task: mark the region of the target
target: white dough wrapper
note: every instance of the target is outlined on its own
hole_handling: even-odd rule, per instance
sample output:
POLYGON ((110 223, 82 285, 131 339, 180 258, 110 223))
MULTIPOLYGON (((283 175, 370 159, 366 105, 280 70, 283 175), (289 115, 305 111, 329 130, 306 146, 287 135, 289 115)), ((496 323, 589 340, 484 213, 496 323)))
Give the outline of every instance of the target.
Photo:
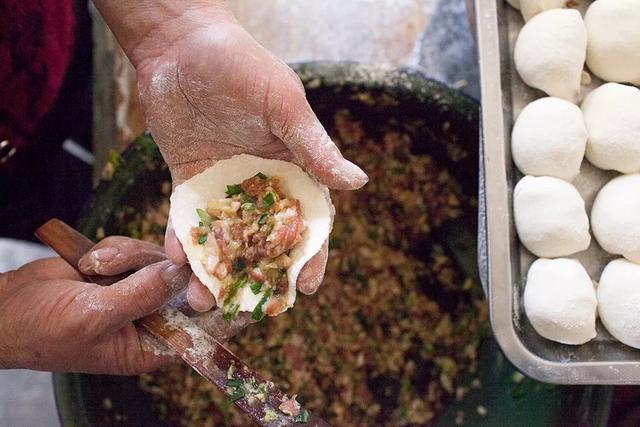
POLYGON ((545 97, 537 100, 527 105, 521 112, 516 121, 512 132, 511 145, 514 162, 520 171, 525 175, 542 176, 546 175, 564 179, 569 181, 578 175, 584 156, 588 136, 584 121, 582 112, 578 106, 560 98, 552 97, 545 97))
POLYGON ((603 271, 597 288, 598 310, 601 321, 605 327, 616 339, 629 346, 640 349, 640 317, 637 312, 640 305, 640 265, 621 259, 610 261, 603 271))
POLYGON ((620 255, 635 263, 640 263, 640 173, 630 175, 624 175, 614 178, 601 189, 595 198, 591 212, 591 220, 594 236, 602 248, 609 253, 620 255))
POLYGON ((596 292, 593 282, 580 262, 572 259, 561 258, 557 259, 539 259, 532 263, 528 272, 524 295, 524 303, 525 311, 530 322, 538 333, 545 338, 565 344, 577 345, 583 344, 596 337, 596 319, 597 303, 596 292))
POLYGON ((587 64, 592 72, 605 81, 630 83, 640 85, 640 0, 598 0, 591 4, 585 15, 585 23, 588 34, 587 64))
POLYGON ((515 43, 514 56, 515 66, 521 78, 527 85, 541 90, 552 96, 559 97, 575 103, 580 99, 582 74, 586 55, 587 35, 583 20, 579 12, 573 9, 552 9, 540 13, 527 22, 520 32, 515 43))
POLYGON ((529 20, 536 15, 544 11, 557 8, 564 8, 566 5, 566 0, 520 0, 520 9, 525 22, 529 20))
POLYGON ((536 256, 544 258, 552 258, 566 256, 579 252, 588 248, 591 238, 589 232, 589 221, 585 209, 585 203, 577 190, 572 184, 557 178, 544 176, 540 177, 525 176, 516 185, 513 196, 515 224, 519 238, 523 245, 536 256))
POLYGON ((586 157, 593 164, 601 169, 618 171, 624 173, 631 173, 640 171, 640 90, 634 87, 615 83, 606 83, 594 90, 587 96, 582 104, 585 123, 589 134, 589 140, 587 144, 586 157))
MULTIPOLYGON (((202 265, 203 245, 194 244, 191 237, 191 228, 198 225, 199 218, 196 212, 197 208, 205 209, 209 200, 225 198, 226 185, 238 184, 260 172, 280 178, 280 187, 286 195, 299 200, 303 219, 306 227, 302 234, 302 240, 291 251, 290 256, 292 264, 287 271, 289 286, 287 298, 287 308, 293 306, 296 296, 296 283, 298 275, 305 263, 319 251, 331 232, 333 207, 330 201, 328 189, 313 179, 298 166, 292 163, 278 160, 266 159, 250 155, 242 154, 218 162, 208 169, 177 186, 171 197, 170 217, 177 236, 184 249, 193 272, 212 293, 219 304, 220 283, 217 278, 207 273, 202 265)), ((255 296, 247 285, 240 290, 239 311, 252 311, 263 296, 261 292, 255 296)))

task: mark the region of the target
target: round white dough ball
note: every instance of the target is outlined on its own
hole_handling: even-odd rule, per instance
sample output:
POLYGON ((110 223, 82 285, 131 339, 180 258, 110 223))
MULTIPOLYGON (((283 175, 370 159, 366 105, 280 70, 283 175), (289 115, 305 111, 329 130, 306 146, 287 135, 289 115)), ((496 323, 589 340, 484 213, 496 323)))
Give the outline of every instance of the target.
POLYGON ((592 3, 585 15, 585 23, 588 35, 587 64, 592 72, 602 79, 607 81, 640 84, 640 0, 599 0, 592 3))
POLYGON ((520 6, 521 12, 525 22, 529 20, 534 16, 546 10, 565 7, 566 3, 566 0, 520 0, 520 6))
POLYGON ((602 274, 597 288, 598 310, 600 318, 605 327, 616 339, 629 346, 640 349, 640 317, 637 312, 640 305, 640 265, 622 259, 618 259, 610 262, 605 268, 602 274))
POLYGON ((512 7, 516 9, 520 9, 520 0, 507 0, 507 4, 508 2, 512 7))
POLYGON ((524 295, 524 305, 527 316, 534 329, 543 337, 560 343, 576 345, 585 343, 596 336, 596 320, 597 300, 593 282, 580 262, 572 259, 558 258, 560 259, 538 259, 531 266, 528 272, 524 295))
POLYGON ((605 251, 614 254, 621 255, 633 262, 640 263, 640 173, 630 175, 623 175, 615 178, 605 185, 596 196, 591 212, 591 220, 594 236, 605 251))
POLYGON ((549 95, 559 97, 576 103, 580 97, 582 73, 586 56, 587 34, 581 15, 577 10, 569 9, 552 9, 540 13, 527 22, 520 32, 516 41, 514 53, 515 66, 520 76, 526 84, 543 91, 549 95))
POLYGON ((586 153, 587 159, 596 166, 602 169, 612 169, 624 173, 630 173, 640 171, 640 90, 634 87, 615 83, 607 83, 597 88, 587 96, 582 104, 585 123, 589 136, 586 153))
POLYGON ((546 175, 571 180, 578 175, 585 151, 588 136, 584 121, 582 112, 578 106, 560 98, 552 97, 545 97, 537 100, 527 105, 521 112, 516 121, 512 132, 511 145, 514 162, 522 174, 538 176, 546 175))
POLYGON ((574 186, 566 181, 552 177, 539 177, 525 176, 517 184, 514 190, 514 211, 515 223, 519 238, 523 245, 536 256, 546 258, 552 258, 570 255, 588 248, 590 243, 589 224, 584 201, 574 186))

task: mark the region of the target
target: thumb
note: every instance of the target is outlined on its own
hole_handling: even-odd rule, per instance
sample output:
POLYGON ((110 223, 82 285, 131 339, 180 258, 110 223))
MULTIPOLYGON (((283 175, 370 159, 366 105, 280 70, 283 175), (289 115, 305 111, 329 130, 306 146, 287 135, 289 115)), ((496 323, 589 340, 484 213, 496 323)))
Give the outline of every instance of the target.
POLYGON ((302 90, 297 86, 288 91, 272 91, 274 99, 269 103, 277 107, 271 108, 270 121, 271 132, 284 143, 293 155, 296 162, 319 181, 331 188, 341 190, 351 190, 360 188, 367 183, 368 178, 364 171, 353 163, 345 159, 331 139, 311 108, 302 90))
POLYGON ((187 265, 180 267, 175 265, 168 261, 164 261, 145 267, 124 279, 108 287, 100 288, 101 299, 107 306, 112 307, 112 311, 108 312, 109 318, 106 323, 117 328, 130 321, 136 320, 157 310, 170 300, 177 292, 186 286, 191 274, 191 269, 187 265))

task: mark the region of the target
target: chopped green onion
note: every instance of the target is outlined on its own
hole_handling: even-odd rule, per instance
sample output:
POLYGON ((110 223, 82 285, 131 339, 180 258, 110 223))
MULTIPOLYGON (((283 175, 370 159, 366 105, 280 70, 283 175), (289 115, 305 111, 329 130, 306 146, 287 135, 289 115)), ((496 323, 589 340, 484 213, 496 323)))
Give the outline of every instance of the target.
POLYGON ((196 212, 200 219, 202 223, 202 225, 207 225, 211 224, 212 220, 211 216, 204 210, 197 207, 196 212))
POLYGON ((203 235, 198 238, 198 244, 204 244, 207 240, 207 235, 203 235))
POLYGON ((223 314, 223 319, 227 321, 229 321, 233 320, 236 316, 238 312, 239 306, 237 303, 235 303, 225 306, 225 311, 223 314))
POLYGON ((309 412, 305 409, 304 409, 300 411, 300 413, 295 417, 294 418, 294 422, 299 423, 304 423, 308 422, 309 416, 309 412))
POLYGON ((263 296, 252 312, 251 318, 255 320, 259 321, 263 319, 264 315, 262 308, 270 296, 270 290, 266 290, 268 291, 265 291, 263 296))
POLYGON ((111 164, 115 170, 117 168, 121 163, 122 158, 118 152, 118 151, 111 149, 113 150, 109 150, 107 157, 107 162, 111 164))
POLYGON ((263 213, 260 217, 258 221, 258 224, 261 225, 265 224, 267 220, 268 215, 265 213, 263 213))
POLYGON ((232 362, 229 366, 227 373, 227 379, 233 379, 233 374, 235 367, 233 363, 232 362))
POLYGON ((264 180, 266 180, 268 178, 267 175, 263 174, 262 172, 259 172, 255 175, 258 177, 264 180))
POLYGON ((263 421, 268 422, 272 421, 276 421, 278 418, 277 414, 271 409, 267 409, 263 418, 263 421))
POLYGON ((232 268, 234 272, 238 272, 244 270, 246 267, 246 263, 245 259, 241 258, 239 258, 232 262, 232 268))
POLYGON ((242 209, 247 211, 256 209, 255 208, 255 204, 251 202, 245 202, 247 203, 243 203, 241 206, 242 209))
POLYGON ((234 402, 246 396, 246 391, 243 387, 235 389, 229 397, 230 397, 231 402, 234 402))
POLYGON ((244 384, 242 380, 235 379, 233 378, 229 378, 226 383, 226 386, 231 388, 243 386, 244 384))
POLYGON ((251 291, 256 295, 259 294, 262 287, 262 283, 260 282, 252 282, 250 286, 251 291))
POLYGON ((243 203, 254 203, 255 201, 255 199, 243 192, 242 192, 240 196, 242 204, 243 203))
POLYGON ((257 392, 253 394, 258 400, 264 403, 266 402, 267 394, 267 392, 266 387, 264 383, 262 383, 257 386, 257 392))
MULTIPOLYGON (((246 275, 247 274, 243 274, 235 283, 234 282, 226 295, 224 299, 224 303, 226 304, 230 302, 235 296, 240 288, 241 288, 247 283, 248 279, 246 275)), ((237 312, 237 307, 236 310, 237 312)))
POLYGON ((227 388, 231 389, 229 392, 228 390, 230 402, 234 402, 246 396, 247 391, 245 385, 243 381, 235 379, 228 379, 226 383, 227 388))
POLYGON ((275 201, 275 199, 273 193, 269 192, 263 197, 263 201, 266 207, 270 207, 275 201))
POLYGON ((242 190, 240 184, 237 184, 233 185, 227 185, 226 195, 229 197, 234 196, 232 195, 237 195, 242 193, 242 190))

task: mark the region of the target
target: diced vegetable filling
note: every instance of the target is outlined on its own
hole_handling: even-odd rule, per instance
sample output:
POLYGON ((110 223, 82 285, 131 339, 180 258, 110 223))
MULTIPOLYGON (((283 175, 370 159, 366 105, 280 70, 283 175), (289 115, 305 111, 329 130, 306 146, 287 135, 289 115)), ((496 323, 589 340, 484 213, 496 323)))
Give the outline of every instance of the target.
POLYGON ((299 201, 293 198, 287 198, 280 188, 278 178, 259 173, 239 184, 227 185, 226 198, 209 201, 205 209, 196 209, 200 222, 191 231, 193 243, 204 246, 203 265, 208 273, 220 280, 221 288, 219 296, 223 301, 225 319, 232 320, 237 314, 239 307, 239 291, 248 286, 252 293, 262 297, 251 314, 254 319, 259 320, 266 315, 278 314, 286 305, 288 288, 287 268, 291 266, 290 251, 300 241, 304 226, 299 201))

